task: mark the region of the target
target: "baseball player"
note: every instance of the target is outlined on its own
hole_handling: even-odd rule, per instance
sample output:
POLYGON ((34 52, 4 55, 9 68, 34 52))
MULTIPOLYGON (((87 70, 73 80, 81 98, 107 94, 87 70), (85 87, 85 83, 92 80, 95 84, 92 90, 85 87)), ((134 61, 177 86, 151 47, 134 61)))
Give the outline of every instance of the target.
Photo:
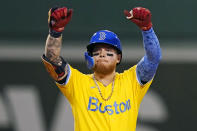
POLYGON ((117 65, 120 64, 122 57, 122 48, 120 40, 116 34, 108 30, 101 30, 93 34, 87 47, 87 51, 84 55, 89 69, 94 72, 91 74, 84 74, 75 69, 60 56, 62 41, 62 33, 65 27, 71 19, 73 11, 74 10, 65 7, 61 8, 53 8, 49 10, 49 17, 48 21, 49 25, 49 34, 46 41, 45 52, 42 58, 42 60, 47 70, 55 81, 58 87, 68 100, 72 108, 75 124, 75 131, 135 131, 138 113, 140 104, 150 85, 156 72, 158 66, 161 58, 161 51, 158 39, 157 38, 152 27, 151 17, 151 13, 148 9, 140 7, 133 8, 131 11, 125 10, 124 13, 127 19, 131 21, 139 27, 142 32, 145 54, 143 58, 135 65, 121 73, 117 73, 116 70, 117 65))

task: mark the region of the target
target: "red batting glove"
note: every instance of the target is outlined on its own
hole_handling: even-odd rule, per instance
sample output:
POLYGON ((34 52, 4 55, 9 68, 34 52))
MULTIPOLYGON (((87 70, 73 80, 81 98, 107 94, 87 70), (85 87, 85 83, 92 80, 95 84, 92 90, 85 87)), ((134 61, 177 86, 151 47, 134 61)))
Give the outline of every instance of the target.
POLYGON ((48 22, 50 30, 51 31, 49 31, 52 36, 55 37, 59 37, 63 31, 65 27, 69 22, 71 19, 73 10, 72 9, 68 9, 65 7, 61 8, 51 8, 49 11, 48 16, 49 16, 48 18, 48 22))
POLYGON ((149 30, 152 26, 151 17, 151 13, 148 9, 141 7, 135 7, 137 8, 133 8, 130 12, 128 10, 124 10, 124 15, 125 13, 126 18, 130 20, 137 25, 140 29, 145 31, 149 30))

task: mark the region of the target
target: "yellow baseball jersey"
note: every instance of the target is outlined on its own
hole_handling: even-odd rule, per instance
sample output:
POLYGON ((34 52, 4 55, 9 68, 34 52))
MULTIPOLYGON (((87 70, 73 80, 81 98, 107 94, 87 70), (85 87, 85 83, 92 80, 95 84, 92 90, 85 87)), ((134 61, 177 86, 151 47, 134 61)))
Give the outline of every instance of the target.
MULTIPOLYGON (((127 70, 122 73, 116 73, 114 84, 114 88, 112 96, 108 101, 104 101, 99 93, 99 91, 93 79, 93 75, 91 74, 86 75, 73 68, 69 65, 70 70, 68 74, 67 81, 65 85, 61 85, 57 83, 57 85, 61 91, 66 97, 70 103, 72 110, 74 118, 75 124, 75 131, 135 131, 136 127, 137 118, 140 104, 150 85, 152 80, 146 84, 142 85, 138 82, 136 74, 136 65, 127 70)), ((97 83, 101 90, 103 96, 106 98, 111 95, 112 87, 112 83, 105 87, 101 82, 97 81, 97 83)))

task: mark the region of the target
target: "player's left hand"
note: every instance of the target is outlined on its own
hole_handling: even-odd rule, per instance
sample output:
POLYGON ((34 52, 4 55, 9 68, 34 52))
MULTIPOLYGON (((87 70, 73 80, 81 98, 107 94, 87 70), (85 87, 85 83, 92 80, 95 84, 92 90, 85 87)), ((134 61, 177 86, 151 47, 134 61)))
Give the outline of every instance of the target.
POLYGON ((128 10, 124 10, 124 15, 125 13, 126 18, 130 20, 137 25, 140 29, 145 31, 150 29, 152 26, 151 17, 151 13, 148 9, 141 7, 135 7, 137 8, 133 8, 130 12, 128 10))

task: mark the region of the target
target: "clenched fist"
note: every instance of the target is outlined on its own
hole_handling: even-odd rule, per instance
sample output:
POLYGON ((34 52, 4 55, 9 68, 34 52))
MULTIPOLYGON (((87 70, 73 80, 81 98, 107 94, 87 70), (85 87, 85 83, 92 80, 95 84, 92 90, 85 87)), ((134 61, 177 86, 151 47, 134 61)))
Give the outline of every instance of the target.
POLYGON ((145 31, 150 29, 152 26, 151 17, 151 13, 148 9, 141 7, 135 7, 137 8, 133 8, 130 12, 128 10, 124 10, 124 15, 125 13, 126 18, 130 20, 137 25, 140 29, 145 31))
POLYGON ((48 17, 48 22, 50 30, 50 34, 55 37, 59 37, 63 31, 65 27, 69 22, 71 19, 73 10, 72 9, 68 9, 65 7, 61 7, 63 8, 52 8, 49 10, 48 17))

